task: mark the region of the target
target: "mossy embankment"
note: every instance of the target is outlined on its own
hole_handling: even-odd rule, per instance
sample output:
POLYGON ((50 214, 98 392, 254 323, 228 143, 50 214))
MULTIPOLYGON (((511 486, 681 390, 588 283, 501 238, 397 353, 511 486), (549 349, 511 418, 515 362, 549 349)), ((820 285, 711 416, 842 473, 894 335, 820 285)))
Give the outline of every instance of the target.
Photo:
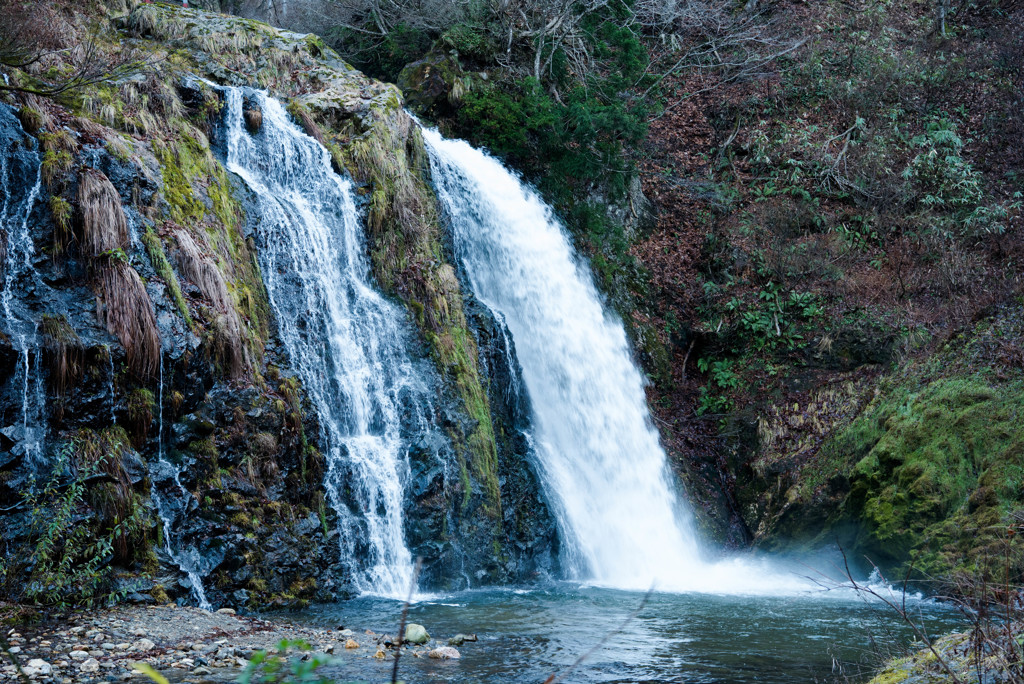
POLYGON ((764 495, 766 520, 760 534, 766 545, 777 547, 838 541, 851 554, 869 559, 896 577, 937 580, 952 583, 964 578, 1003 580, 1008 567, 1014 577, 1024 571, 1024 548, 1016 532, 1024 519, 1024 371, 1021 366, 1021 343, 1024 338, 1024 310, 1019 302, 995 310, 991 316, 947 342, 931 356, 898 364, 877 383, 859 410, 856 406, 811 456, 780 469, 767 454, 755 467, 773 487, 764 495))

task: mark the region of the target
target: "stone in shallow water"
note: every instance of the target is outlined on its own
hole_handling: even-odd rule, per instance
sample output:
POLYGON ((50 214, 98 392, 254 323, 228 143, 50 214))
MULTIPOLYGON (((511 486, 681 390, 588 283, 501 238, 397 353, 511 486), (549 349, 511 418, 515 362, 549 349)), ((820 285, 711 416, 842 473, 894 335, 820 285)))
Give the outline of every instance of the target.
POLYGON ((430 638, 430 636, 426 629, 422 625, 411 623, 406 626, 404 640, 410 643, 417 644, 425 644, 430 638))
POLYGON ((345 649, 356 649, 360 647, 358 643, 354 639, 348 638, 345 643, 345 649))
POLYGON ((449 646, 444 646, 433 649, 427 653, 429 658, 436 659, 459 659, 461 656, 458 650, 449 646))

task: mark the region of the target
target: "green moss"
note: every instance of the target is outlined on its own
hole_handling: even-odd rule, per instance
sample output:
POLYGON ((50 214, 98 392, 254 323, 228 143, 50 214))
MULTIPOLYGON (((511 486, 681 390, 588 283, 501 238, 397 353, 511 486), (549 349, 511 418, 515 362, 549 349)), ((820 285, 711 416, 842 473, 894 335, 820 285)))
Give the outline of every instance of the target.
POLYGON ((153 421, 156 401, 152 391, 142 388, 137 388, 128 393, 127 402, 127 414, 128 424, 136 445, 141 446, 147 437, 149 429, 153 421))
POLYGON ((254 250, 240 232, 242 211, 225 169, 211 154, 208 142, 199 130, 184 120, 175 120, 171 125, 178 135, 174 140, 160 139, 153 142, 154 152, 161 165, 164 197, 171 220, 183 226, 203 226, 208 243, 228 286, 236 310, 246 324, 247 344, 255 359, 260 359, 269 333, 270 309, 254 250))
POLYGON ((66 176, 73 166, 73 157, 67 150, 50 150, 45 152, 41 163, 40 170, 41 176, 43 181, 48 187, 52 188, 65 180, 66 176))
POLYGON ((48 205, 55 225, 54 240, 54 250, 55 254, 62 254, 65 250, 72 237, 72 208, 70 203, 67 199, 60 195, 51 195, 48 205))
POLYGON ((194 326, 187 303, 182 293, 180 283, 166 256, 162 241, 155 231, 147 229, 142 238, 152 265, 157 274, 163 279, 179 312, 190 328, 194 326))

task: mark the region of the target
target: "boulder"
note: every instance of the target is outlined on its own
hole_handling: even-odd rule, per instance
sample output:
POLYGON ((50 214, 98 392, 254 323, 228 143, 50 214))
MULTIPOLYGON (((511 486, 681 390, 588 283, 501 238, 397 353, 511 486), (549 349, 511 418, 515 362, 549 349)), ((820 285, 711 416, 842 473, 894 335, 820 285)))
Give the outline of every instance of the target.
POLYGON ((436 114, 450 108, 450 104, 461 95, 462 71, 456 59, 448 54, 430 53, 422 59, 404 66, 397 79, 397 85, 402 90, 407 106, 415 112, 422 114, 436 114))
POLYGON ((409 643, 422 645, 428 642, 430 638, 430 636, 426 629, 422 625, 411 623, 406 626, 404 638, 405 641, 409 643))
POLYGON ((442 646, 428 651, 428 657, 432 659, 459 659, 461 656, 458 650, 450 646, 442 646))

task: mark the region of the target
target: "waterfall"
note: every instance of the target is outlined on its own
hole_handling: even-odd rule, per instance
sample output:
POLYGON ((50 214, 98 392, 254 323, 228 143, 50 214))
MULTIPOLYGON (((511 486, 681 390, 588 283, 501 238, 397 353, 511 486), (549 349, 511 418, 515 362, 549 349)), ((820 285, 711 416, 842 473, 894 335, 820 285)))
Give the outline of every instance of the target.
POLYGON ((7 434, 18 441, 28 463, 34 466, 41 464, 46 433, 46 413, 45 390, 39 366, 40 362, 37 323, 18 307, 19 293, 34 288, 39 280, 32 261, 36 253, 28 221, 42 191, 39 154, 26 143, 27 136, 8 106, 0 106, 0 226, 3 232, 4 249, 3 286, 0 297, 9 336, 20 357, 16 380, 22 387, 21 423, 15 433, 7 434))
POLYGON ((403 430, 427 430, 427 391, 418 368, 409 360, 406 313, 373 290, 351 183, 332 171, 329 152, 293 124, 280 102, 260 93, 227 88, 227 165, 256 194, 259 214, 258 247, 261 270, 282 341, 305 392, 319 416, 326 465, 325 486, 330 503, 339 517, 342 556, 357 591, 404 597, 413 579, 411 554, 405 543, 402 507, 409 468, 403 430), (258 134, 247 133, 243 120, 243 97, 255 97, 263 111, 263 124, 258 134))
MULTIPOLYGON (((109 398, 109 406, 111 421, 111 425, 116 425, 117 421, 116 412, 116 399, 115 376, 115 370, 113 360, 113 352, 110 345, 106 345, 106 350, 108 366, 108 374, 107 378, 109 398)), ((162 374, 162 360, 161 362, 161 376, 162 374)), ((162 405, 161 407, 161 418, 162 416, 162 405)))
POLYGON ((158 393, 158 458, 151 481, 151 496, 162 523, 164 547, 168 555, 189 579, 192 594, 200 608, 211 611, 212 607, 207 598, 202 581, 202 569, 203 559, 197 548, 192 547, 186 548, 183 537, 183 528, 190 506, 194 499, 191 493, 185 488, 180 479, 180 467, 166 459, 163 442, 164 426, 164 368, 163 353, 161 349, 159 368, 158 393), (157 485, 158 481, 164 483, 173 482, 176 499, 172 500, 161 493, 157 485))
POLYGON ((633 362, 622 322, 604 310, 587 265, 577 257, 563 229, 539 196, 493 158, 462 141, 445 139, 435 130, 424 130, 436 191, 451 225, 456 248, 473 292, 509 329, 532 410, 532 437, 540 478, 555 510, 565 549, 564 564, 571 577, 613 587, 645 589, 653 583, 661 589, 709 591, 770 591, 781 585, 778 577, 767 579, 762 587, 753 586, 771 573, 749 561, 725 561, 711 566, 702 559, 687 509, 676 493, 666 457, 647 410, 643 376, 633 362))

